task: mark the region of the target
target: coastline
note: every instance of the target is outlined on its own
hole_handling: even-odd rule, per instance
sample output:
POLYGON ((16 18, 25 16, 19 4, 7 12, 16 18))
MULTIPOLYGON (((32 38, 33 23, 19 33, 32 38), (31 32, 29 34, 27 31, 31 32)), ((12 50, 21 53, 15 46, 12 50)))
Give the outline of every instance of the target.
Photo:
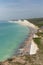
POLYGON ((38 27, 26 20, 21 21, 23 20, 19 20, 17 21, 12 21, 9 23, 18 23, 20 25, 25 26, 30 29, 30 32, 26 39, 25 39, 19 47, 17 51, 16 50, 15 55, 23 55, 27 54, 31 55, 36 54, 38 50, 38 46, 36 44, 33 40, 33 38, 35 34, 36 32, 37 34, 38 27), (34 46, 36 46, 35 52, 34 50, 33 52, 34 47, 34 46), (31 51, 33 51, 32 54, 31 51), (32 48, 33 46, 33 49, 30 48, 32 48))
POLYGON ((38 50, 38 47, 36 44, 33 40, 34 35, 37 31, 38 28, 33 24, 26 20, 24 20, 24 22, 19 21, 20 23, 18 23, 22 25, 22 24, 26 26, 29 27, 30 30, 30 35, 27 37, 27 39, 26 38, 23 44, 25 45, 23 47, 18 50, 20 51, 20 55, 25 55, 25 54, 29 54, 30 55, 36 54, 38 50), (26 23, 26 22, 28 22, 26 23), (21 24, 21 23, 23 23, 21 24), (33 48, 32 48, 33 47, 33 48))
MULTIPOLYGON (((31 26, 27 25, 29 23, 25 24, 25 26, 29 27, 30 28, 30 35, 29 36, 28 35, 24 42, 20 46, 22 45, 22 48, 21 47, 18 49, 18 52, 20 51, 20 53, 16 55, 25 55, 25 54, 30 54, 31 41, 33 40, 33 36, 37 30, 37 28, 36 27, 34 27, 35 25, 33 26, 33 28, 31 26), (36 29, 36 30, 35 29, 36 29)), ((21 21, 23 25, 24 22, 21 21)), ((37 50, 35 52, 37 52, 37 50)), ((26 21, 26 20, 25 20, 26 21)), ((26 23, 26 22, 25 22, 26 23)), ((18 23, 19 24, 19 23, 18 23)), ((31 23, 30 23, 31 24, 31 23)), ((20 25, 21 25, 21 24, 20 25)), ((35 53, 36 54, 36 53, 35 53)))

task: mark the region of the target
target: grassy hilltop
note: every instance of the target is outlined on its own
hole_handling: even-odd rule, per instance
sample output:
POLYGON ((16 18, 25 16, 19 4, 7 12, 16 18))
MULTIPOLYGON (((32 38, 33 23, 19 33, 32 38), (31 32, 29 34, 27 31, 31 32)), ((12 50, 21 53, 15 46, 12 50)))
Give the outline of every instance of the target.
POLYGON ((31 19, 27 19, 27 20, 36 25, 40 27, 43 26, 43 18, 33 18, 31 19))

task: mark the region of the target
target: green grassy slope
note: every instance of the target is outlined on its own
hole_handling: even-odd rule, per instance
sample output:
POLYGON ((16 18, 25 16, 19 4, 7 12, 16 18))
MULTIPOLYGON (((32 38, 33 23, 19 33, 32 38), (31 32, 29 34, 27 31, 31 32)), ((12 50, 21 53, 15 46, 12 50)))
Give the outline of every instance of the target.
POLYGON ((27 20, 36 25, 40 27, 43 26, 43 18, 34 18, 32 19, 27 19, 27 20))

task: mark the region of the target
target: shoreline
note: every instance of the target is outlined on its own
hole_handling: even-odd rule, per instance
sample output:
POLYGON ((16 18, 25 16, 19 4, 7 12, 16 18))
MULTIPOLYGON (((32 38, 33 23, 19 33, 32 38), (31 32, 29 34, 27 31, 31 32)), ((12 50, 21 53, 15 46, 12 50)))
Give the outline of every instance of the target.
POLYGON ((29 24, 28 23, 26 24, 26 22, 28 22, 27 20, 25 20, 26 22, 21 22, 24 25, 24 23, 25 23, 25 26, 26 26, 30 28, 30 35, 27 37, 27 39, 26 38, 23 44, 24 44, 23 48, 21 48, 19 50, 21 55, 25 55, 25 54, 33 55, 33 54, 36 54, 38 50, 38 47, 36 44, 33 40, 34 35, 36 33, 38 28, 35 25, 29 22, 29 24), (31 49, 33 47, 33 49, 31 49), (29 25, 30 24, 30 26, 29 25), (31 25, 33 25, 31 26, 31 25), (32 27, 32 26, 34 26, 32 27), (36 30, 35 30, 36 29, 36 30), (35 49, 36 48, 36 49, 35 49), (35 51, 34 50, 35 50, 35 51))
MULTIPOLYGON (((21 47, 19 47, 19 49, 18 49, 18 53, 19 51, 21 52, 18 54, 17 55, 25 55, 25 54, 30 54, 30 48, 31 48, 31 44, 33 43, 31 42, 33 40, 33 36, 35 34, 35 31, 36 31, 35 29, 38 29, 34 27, 35 25, 33 26, 33 28, 31 26, 27 25, 29 23, 25 24, 25 26, 29 27, 30 31, 29 35, 27 36, 27 38, 23 41, 23 43, 20 45, 21 47), (29 43, 29 44, 28 44, 29 43)), ((14 56, 16 56, 16 54, 14 55, 11 58, 14 56)), ((22 23, 23 24, 23 22, 22 23)), ((26 21, 26 20, 25 21, 26 21)), ((26 22, 25 22, 26 23, 26 22)), ((18 24, 19 24, 19 23, 18 24)), ((31 24, 31 23, 30 24, 31 24)), ((20 24, 21 25, 21 24, 20 24)))
MULTIPOLYGON (((33 40, 34 35, 37 31, 38 28, 33 24, 26 20, 22 21, 20 20, 15 22, 14 20, 13 23, 17 23, 24 26, 28 26, 26 27, 30 29, 30 32, 26 39, 25 39, 19 47, 17 51, 16 51, 14 55, 22 55, 27 54, 32 55, 37 53, 38 47, 35 43, 33 40), (34 45, 35 46, 36 45, 37 47, 35 51, 31 53, 30 54, 31 50, 34 51, 30 48, 33 48, 30 46, 34 45), (32 42, 31 43, 31 41, 32 41, 32 42), (29 44, 28 45, 28 43, 29 43, 29 44)), ((12 23, 12 22, 11 21, 11 23, 12 23)))

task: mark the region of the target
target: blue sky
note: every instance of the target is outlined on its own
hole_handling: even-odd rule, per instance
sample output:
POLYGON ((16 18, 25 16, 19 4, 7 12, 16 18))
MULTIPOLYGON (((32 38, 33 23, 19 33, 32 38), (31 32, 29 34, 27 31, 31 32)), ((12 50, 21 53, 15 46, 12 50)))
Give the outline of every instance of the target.
POLYGON ((32 18, 39 17, 43 17, 43 0, 0 0, 0 20, 6 20, 15 19, 28 18, 32 18))

